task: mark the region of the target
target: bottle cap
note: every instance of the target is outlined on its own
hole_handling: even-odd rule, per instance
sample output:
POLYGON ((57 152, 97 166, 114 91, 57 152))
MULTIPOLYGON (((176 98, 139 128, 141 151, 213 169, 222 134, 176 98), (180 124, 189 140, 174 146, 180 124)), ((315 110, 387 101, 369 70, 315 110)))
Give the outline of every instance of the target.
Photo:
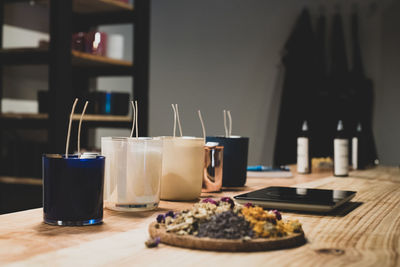
POLYGON ((362 130, 362 126, 360 122, 357 124, 357 132, 361 132, 362 130))
POLYGON ((339 120, 337 128, 337 131, 343 131, 344 129, 344 128, 342 120, 339 120))
POLYGON ((98 155, 99 157, 99 153, 93 152, 85 152, 79 157, 82 159, 93 159, 97 158, 98 155))
POLYGON ((306 119, 303 123, 302 127, 302 131, 308 131, 308 126, 307 121, 306 119))

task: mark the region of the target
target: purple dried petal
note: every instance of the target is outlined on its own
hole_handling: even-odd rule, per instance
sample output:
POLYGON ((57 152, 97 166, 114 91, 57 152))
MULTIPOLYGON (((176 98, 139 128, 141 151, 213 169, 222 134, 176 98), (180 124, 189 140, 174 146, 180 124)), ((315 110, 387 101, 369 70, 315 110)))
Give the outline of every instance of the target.
POLYGON ((230 205, 232 209, 235 205, 234 201, 230 198, 228 197, 222 197, 220 200, 220 201, 225 202, 230 204, 230 205))
POLYGON ((152 248, 157 247, 160 242, 160 237, 156 237, 154 238, 149 238, 145 243, 145 244, 148 248, 152 248))
POLYGON ((164 223, 165 221, 165 216, 163 214, 159 214, 157 217, 157 219, 156 219, 158 223, 164 223))
POLYGON ((246 203, 244 206, 247 208, 254 207, 254 204, 249 202, 250 203, 246 203))
POLYGON ((165 215, 165 217, 169 217, 167 216, 174 218, 175 218, 175 215, 173 211, 168 211, 165 215))
POLYGON ((218 202, 211 198, 207 198, 205 199, 204 200, 203 198, 202 203, 209 203, 213 204, 217 206, 218 204, 218 202))
POLYGON ((272 210, 272 211, 275 215, 277 220, 281 220, 282 218, 281 213, 277 210, 272 210))

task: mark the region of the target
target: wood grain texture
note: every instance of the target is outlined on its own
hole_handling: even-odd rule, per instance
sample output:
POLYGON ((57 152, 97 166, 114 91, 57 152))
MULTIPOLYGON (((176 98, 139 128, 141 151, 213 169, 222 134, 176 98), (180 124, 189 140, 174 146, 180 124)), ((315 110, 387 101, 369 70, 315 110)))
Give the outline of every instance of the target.
POLYGON ((380 180, 382 173, 381 169, 363 171, 363 175, 369 178, 337 178, 331 177, 318 179, 318 177, 300 176, 288 179, 273 179, 265 178, 249 179, 247 186, 240 191, 231 190, 212 195, 216 197, 235 194, 271 185, 293 185, 299 182, 309 182, 298 186, 306 187, 342 189, 357 191, 357 195, 350 204, 328 215, 283 213, 284 218, 301 220, 308 244, 295 248, 262 252, 240 252, 236 253, 201 251, 179 248, 162 244, 158 248, 147 249, 143 242, 148 238, 147 227, 155 218, 156 214, 170 210, 180 210, 189 207, 194 203, 182 202, 160 202, 160 210, 130 214, 105 210, 104 224, 96 226, 82 227, 59 227, 42 224, 42 210, 38 209, 0 216, 0 265, 21 266, 39 265, 52 266, 81 266, 90 265, 104 266, 108 265, 123 266, 256 266, 400 266, 400 180, 393 177, 386 180, 380 180))
POLYGON ((184 236, 166 232, 165 227, 157 228, 155 221, 149 225, 149 231, 151 238, 159 237, 162 243, 174 246, 192 249, 215 251, 236 252, 244 252, 263 251, 290 248, 302 245, 305 243, 305 238, 304 233, 297 233, 289 236, 277 238, 260 238, 246 241, 240 240, 218 239, 204 238, 200 238, 188 235, 184 236))

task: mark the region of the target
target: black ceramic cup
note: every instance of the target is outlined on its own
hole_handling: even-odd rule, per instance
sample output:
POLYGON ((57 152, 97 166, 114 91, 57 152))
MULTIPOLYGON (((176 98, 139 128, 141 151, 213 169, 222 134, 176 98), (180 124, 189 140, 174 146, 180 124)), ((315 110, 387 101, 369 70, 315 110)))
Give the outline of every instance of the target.
POLYGON ((207 136, 206 139, 207 142, 217 142, 220 146, 224 146, 223 161, 223 176, 222 187, 240 187, 245 185, 246 181, 247 167, 249 139, 249 137, 233 136, 228 137, 220 136, 207 136))

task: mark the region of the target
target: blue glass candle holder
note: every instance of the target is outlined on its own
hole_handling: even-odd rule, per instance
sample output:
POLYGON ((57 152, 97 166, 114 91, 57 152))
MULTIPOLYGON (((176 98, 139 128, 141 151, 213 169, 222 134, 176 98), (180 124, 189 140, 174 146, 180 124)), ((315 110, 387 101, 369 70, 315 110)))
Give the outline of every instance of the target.
POLYGON ((56 154, 49 154, 43 156, 42 160, 43 164, 43 202, 44 222, 53 225, 60 225, 77 226, 97 224, 101 223, 103 219, 103 205, 104 173, 105 157, 99 156, 92 158, 79 158, 75 155, 68 156, 66 159, 64 155, 56 154))

